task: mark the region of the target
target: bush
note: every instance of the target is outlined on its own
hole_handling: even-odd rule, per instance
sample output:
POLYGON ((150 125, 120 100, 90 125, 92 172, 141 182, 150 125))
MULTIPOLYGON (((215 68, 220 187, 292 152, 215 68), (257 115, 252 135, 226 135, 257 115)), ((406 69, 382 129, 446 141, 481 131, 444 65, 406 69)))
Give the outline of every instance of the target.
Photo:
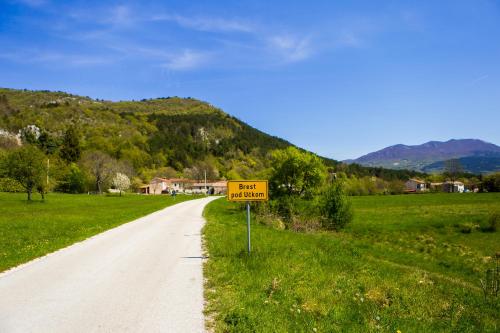
POLYGON ((264 202, 260 203, 252 203, 252 209, 255 213, 256 221, 261 224, 269 226, 275 229, 282 230, 286 228, 286 226, 281 217, 273 211, 272 212, 271 207, 268 202, 264 202))
POLYGON ((0 178, 0 192, 24 192, 25 190, 18 182, 10 178, 0 178))
POLYGON ((474 225, 471 223, 462 223, 464 224, 460 224, 459 227, 461 233, 468 234, 472 232, 474 228, 474 225))
POLYGON ((496 232, 500 223, 500 212, 493 212, 491 213, 490 213, 487 219, 487 225, 480 228, 484 232, 496 232))
POLYGON ((340 181, 336 181, 326 189, 320 199, 319 207, 323 218, 323 227, 328 230, 337 230, 341 229, 350 222, 352 221, 353 215, 352 206, 344 191, 344 184, 340 181))
POLYGON ((321 225, 320 221, 321 219, 317 204, 313 201, 300 198, 293 196, 284 196, 277 199, 261 204, 256 212, 258 217, 259 222, 273 227, 277 229, 288 229, 301 232, 307 232, 320 229, 321 225))
POLYGON ((299 214, 300 206, 300 199, 295 197, 289 196, 284 196, 270 202, 270 209, 286 221, 291 221, 295 216, 299 214))

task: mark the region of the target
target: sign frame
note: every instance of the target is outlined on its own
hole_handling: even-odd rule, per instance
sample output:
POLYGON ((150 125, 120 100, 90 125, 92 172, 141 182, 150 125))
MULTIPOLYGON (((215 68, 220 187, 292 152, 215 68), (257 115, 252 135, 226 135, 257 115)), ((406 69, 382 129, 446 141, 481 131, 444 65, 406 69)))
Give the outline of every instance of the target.
POLYGON ((228 201, 239 202, 262 201, 269 201, 269 189, 268 180, 231 180, 227 182, 227 197, 228 201), (258 197, 244 196, 245 190, 249 192, 245 193, 251 193, 255 194, 255 190, 259 187, 263 187, 262 186, 266 187, 264 192, 257 192, 258 194, 263 193, 265 194, 262 198, 258 197), (255 185, 256 189, 242 189, 234 191, 231 187, 235 186, 230 184, 247 185, 255 185), (234 196, 232 195, 233 193, 238 195, 234 196))

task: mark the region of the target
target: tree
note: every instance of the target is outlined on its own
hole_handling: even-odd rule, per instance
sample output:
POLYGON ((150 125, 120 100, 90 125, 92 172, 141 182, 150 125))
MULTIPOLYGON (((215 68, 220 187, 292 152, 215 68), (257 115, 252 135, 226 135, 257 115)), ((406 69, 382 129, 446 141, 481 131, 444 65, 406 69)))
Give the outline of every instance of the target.
POLYGON ((57 142, 48 132, 44 131, 43 130, 38 138, 37 144, 40 149, 47 155, 52 155, 56 150, 58 146, 57 142))
POLYGON ((271 163, 272 169, 270 179, 270 189, 274 196, 296 196, 310 198, 319 188, 325 182, 327 175, 327 171, 325 166, 319 157, 310 153, 300 151, 294 147, 285 148, 287 149, 274 151, 271 156, 271 163))
POLYGON ((213 164, 208 161, 198 161, 190 168, 185 168, 183 171, 185 177, 199 181, 203 181, 205 179, 205 175, 208 180, 213 180, 219 178, 219 173, 217 169, 213 164))
POLYGON ((130 186, 131 184, 130 180, 128 176, 122 173, 118 172, 113 178, 112 183, 113 187, 114 187, 120 191, 120 196, 122 195, 122 191, 123 191, 127 190, 130 186))
POLYGON ((79 193, 84 193, 86 185, 86 179, 84 174, 79 167, 75 163, 71 163, 69 167, 62 178, 62 181, 59 183, 58 190, 65 192, 74 194, 79 193))
POLYGON ((487 191, 488 192, 499 192, 500 190, 500 172, 498 172, 484 177, 483 180, 483 190, 487 191))
POLYGON ((33 190, 38 190, 42 195, 43 200, 46 189, 46 181, 45 183, 46 172, 45 155, 38 149, 31 145, 27 145, 13 151, 8 154, 4 164, 5 174, 7 177, 15 180, 27 191, 28 201, 32 201, 32 194, 33 190))
POLYGON ((180 173, 173 168, 171 167, 162 167, 156 170, 155 169, 154 176, 157 177, 170 179, 168 178, 178 178, 180 173))
POLYGON ((64 136, 61 150, 60 155, 62 159, 69 163, 73 162, 77 162, 80 158, 81 154, 81 149, 79 136, 77 131, 74 126, 70 126, 66 131, 64 136))
POLYGON ((108 181, 115 172, 117 162, 112 158, 108 155, 100 151, 91 151, 86 153, 83 157, 83 166, 87 168, 90 173, 93 177, 95 184, 95 188, 98 193, 102 194, 102 187, 104 183, 108 181))
POLYGON ((452 183, 451 186, 451 190, 453 193, 454 189, 454 183, 463 172, 463 169, 461 164, 459 160, 457 159, 451 159, 444 162, 444 168, 445 166, 444 173, 445 177, 449 179, 452 183))

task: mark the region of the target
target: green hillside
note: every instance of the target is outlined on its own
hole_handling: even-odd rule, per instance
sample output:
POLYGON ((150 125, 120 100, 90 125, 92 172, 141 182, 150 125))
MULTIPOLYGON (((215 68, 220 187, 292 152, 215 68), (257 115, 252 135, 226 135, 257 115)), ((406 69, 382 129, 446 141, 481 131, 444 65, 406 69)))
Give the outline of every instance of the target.
POLYGON ((223 177, 246 177, 265 168, 265 156, 270 150, 288 147, 290 143, 257 130, 205 102, 189 98, 172 97, 138 101, 112 102, 92 99, 59 92, 0 89, 0 128, 15 133, 29 125, 34 125, 47 132, 60 144, 67 127, 74 126, 78 129, 83 150, 100 150, 119 160, 130 161, 136 170, 170 166, 181 172, 197 162, 207 161, 215 171, 223 177))
MULTIPOLYGON (((19 90, 0 88, 0 133, 4 132, 4 138, 0 142, 0 149, 7 149, 12 146, 12 142, 6 142, 5 133, 17 134, 28 126, 35 125, 51 145, 51 154, 59 156, 62 148, 65 134, 69 128, 73 128, 77 134, 82 153, 97 150, 108 154, 111 158, 128 165, 133 174, 146 181, 155 176, 193 176, 193 170, 207 170, 209 178, 224 177, 228 179, 259 177, 265 177, 268 166, 268 153, 272 150, 285 148, 293 144, 284 140, 264 133, 225 113, 221 110, 207 103, 191 98, 170 97, 135 101, 125 101, 115 102, 93 99, 61 92, 19 90)), ((341 164, 333 160, 323 158, 332 171, 339 171, 360 176, 375 176, 387 179, 405 179, 416 172, 398 171, 341 164)))

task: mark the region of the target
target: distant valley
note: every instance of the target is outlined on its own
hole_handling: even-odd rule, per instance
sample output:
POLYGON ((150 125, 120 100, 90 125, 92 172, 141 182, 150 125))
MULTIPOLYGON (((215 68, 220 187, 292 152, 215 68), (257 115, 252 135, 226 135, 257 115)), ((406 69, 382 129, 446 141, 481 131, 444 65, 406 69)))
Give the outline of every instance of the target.
POLYGON ((389 168, 394 169, 407 169, 431 173, 438 172, 442 172, 444 168, 444 161, 451 159, 459 159, 462 166, 465 171, 477 174, 485 174, 493 172, 500 171, 500 146, 477 139, 453 139, 445 142, 432 141, 419 145, 408 145, 400 144, 388 147, 365 155, 353 160, 346 160, 345 163, 356 163, 364 166, 389 168))

